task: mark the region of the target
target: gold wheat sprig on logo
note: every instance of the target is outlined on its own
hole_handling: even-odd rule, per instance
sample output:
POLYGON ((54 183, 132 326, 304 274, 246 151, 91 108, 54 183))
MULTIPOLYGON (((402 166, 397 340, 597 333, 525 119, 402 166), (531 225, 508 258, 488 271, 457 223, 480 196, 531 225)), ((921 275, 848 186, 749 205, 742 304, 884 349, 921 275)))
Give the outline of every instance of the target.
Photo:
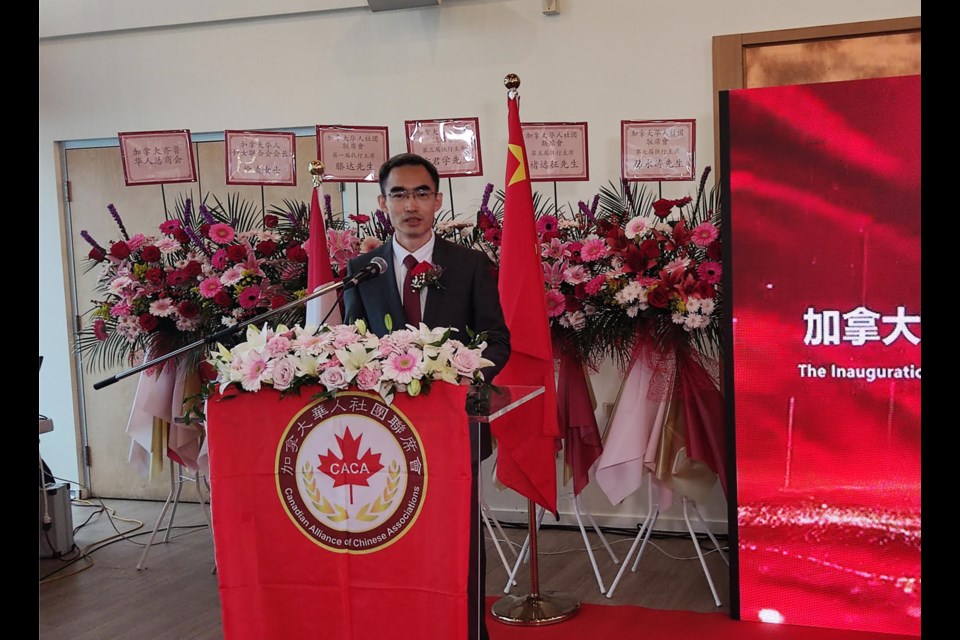
POLYGON ((379 514, 390 507, 399 487, 400 469, 399 464, 394 460, 390 465, 385 487, 381 495, 377 497, 373 503, 364 504, 356 514, 356 519, 368 522, 376 520, 379 514))
POLYGON ((305 463, 301 471, 306 487, 306 492, 312 505, 329 520, 333 522, 340 522, 349 518, 349 514, 345 508, 340 505, 332 505, 320 492, 316 485, 313 468, 309 463, 305 463))

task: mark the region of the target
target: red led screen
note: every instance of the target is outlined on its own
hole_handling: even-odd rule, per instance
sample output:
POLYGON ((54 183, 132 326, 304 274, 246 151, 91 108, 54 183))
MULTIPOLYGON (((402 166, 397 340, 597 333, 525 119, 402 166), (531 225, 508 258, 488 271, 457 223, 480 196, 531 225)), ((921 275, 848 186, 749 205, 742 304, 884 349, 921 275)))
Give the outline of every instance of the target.
POLYGON ((904 77, 729 91, 726 117, 729 178, 726 266, 729 278, 734 413, 740 618, 789 624, 920 635, 920 437, 921 433, 920 160, 920 76, 904 77))

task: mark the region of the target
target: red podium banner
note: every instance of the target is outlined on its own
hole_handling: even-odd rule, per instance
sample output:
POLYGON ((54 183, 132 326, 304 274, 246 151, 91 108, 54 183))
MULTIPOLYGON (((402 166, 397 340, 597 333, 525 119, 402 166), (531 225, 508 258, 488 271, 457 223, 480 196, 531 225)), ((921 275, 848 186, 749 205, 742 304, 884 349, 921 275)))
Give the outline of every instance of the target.
POLYGON ((378 395, 357 391, 342 392, 329 401, 309 400, 320 388, 303 388, 301 395, 282 398, 275 390, 212 397, 206 405, 213 523, 225 639, 319 638, 337 640, 455 638, 466 628, 470 492, 471 481, 465 386, 436 384, 427 396, 398 395, 390 406, 378 395))

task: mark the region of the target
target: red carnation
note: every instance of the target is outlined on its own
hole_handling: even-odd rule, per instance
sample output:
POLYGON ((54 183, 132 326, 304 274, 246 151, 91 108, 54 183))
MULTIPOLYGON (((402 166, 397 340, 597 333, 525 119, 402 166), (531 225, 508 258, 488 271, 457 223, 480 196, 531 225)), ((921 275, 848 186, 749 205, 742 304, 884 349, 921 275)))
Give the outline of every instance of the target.
POLYGON ((140 326, 145 332, 150 332, 156 329, 158 324, 158 319, 154 316, 149 313, 143 313, 138 318, 140 326))
POLYGON ((181 228, 173 231, 173 236, 179 243, 183 244, 187 244, 190 242, 190 238, 186 231, 181 228))
POLYGON ((271 298, 270 305, 272 309, 276 309, 282 306, 287 303, 286 297, 282 295, 276 295, 271 298))
POLYGON ((287 247, 287 256, 292 262, 301 263, 306 263, 308 258, 306 252, 300 244, 293 243, 287 247))
POLYGON ((644 241, 640 244, 639 248, 644 258, 654 260, 660 256, 660 247, 656 240, 649 239, 644 241))
POLYGON ((173 270, 166 275, 166 283, 171 286, 176 286, 182 284, 188 280, 189 276, 182 270, 173 270))
POLYGON ((130 247, 123 241, 116 241, 111 246, 109 250, 110 257, 111 256, 118 259, 126 259, 130 254, 130 247))
POLYGON ((712 260, 720 261, 721 257, 721 244, 719 240, 715 240, 708 245, 706 249, 706 256, 712 260))
POLYGON ((675 201, 667 199, 661 198, 652 203, 655 215, 661 218, 665 218, 669 216, 675 201))
POLYGON ((576 297, 574 294, 566 294, 565 297, 565 312, 575 312, 581 310, 583 305, 576 297))
POLYGON ((429 273, 433 270, 433 266, 427 261, 421 261, 411 270, 410 275, 414 277, 419 275, 423 275, 429 273))
POLYGON ((232 306, 233 302, 231 297, 225 290, 221 290, 215 294, 213 298, 214 303, 221 307, 228 307, 232 306))
POLYGON ((278 226, 279 220, 277 216, 273 214, 266 214, 263 220, 265 228, 274 228, 278 226))
POLYGON ((670 294, 667 286, 662 281, 659 285, 648 292, 647 300, 650 306, 664 309, 668 308, 670 299, 670 294))
POLYGON ((198 232, 201 237, 209 237, 209 232, 211 225, 205 222, 198 227, 198 232))
POLYGON ((194 277, 199 276, 202 272, 202 267, 200 263, 194 260, 190 260, 183 269, 189 276, 194 277))
POLYGON ((197 317, 200 312, 200 308, 198 304, 191 300, 186 300, 178 303, 177 310, 181 316, 186 319, 192 319, 197 317))
POLYGON ((227 249, 227 256, 233 263, 244 261, 247 256, 247 248, 243 245, 230 245, 227 249))
POLYGON ((105 259, 106 255, 105 251, 99 247, 93 247, 88 254, 89 258, 98 262, 101 262, 105 259))
POLYGON ((158 267, 150 267, 145 273, 144 277, 146 281, 152 284, 158 285, 162 283, 164 277, 164 273, 162 269, 158 267))
POLYGON ((370 216, 363 214, 352 214, 348 217, 353 221, 359 224, 363 224, 370 221, 370 216))
POLYGON ((257 244, 257 250, 262 256, 267 257, 272 256, 275 252, 277 247, 275 242, 271 240, 265 240, 257 244))
POLYGON ((161 257, 161 252, 155 245, 147 245, 141 248, 140 253, 141 258, 146 262, 158 262, 161 257))

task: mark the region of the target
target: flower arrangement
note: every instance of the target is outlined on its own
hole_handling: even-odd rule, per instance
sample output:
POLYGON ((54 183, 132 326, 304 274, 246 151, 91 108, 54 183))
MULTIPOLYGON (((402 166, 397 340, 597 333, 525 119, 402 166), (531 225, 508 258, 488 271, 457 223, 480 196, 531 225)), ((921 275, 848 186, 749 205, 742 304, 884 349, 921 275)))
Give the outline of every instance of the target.
MULTIPOLYGON (((274 213, 263 215, 251 204, 232 196, 225 205, 215 198, 212 207, 202 203, 195 213, 191 199, 180 199, 174 210, 153 234, 129 233, 114 205, 107 206, 118 227, 120 236, 103 246, 86 231, 80 233, 91 247, 88 255, 89 267, 100 269, 97 290, 103 295, 93 302, 92 321, 78 336, 78 350, 92 356, 87 364, 101 368, 133 363, 144 356, 159 357, 216 332, 303 296, 306 284, 306 252, 303 245, 309 233, 306 216, 293 211, 278 215, 274 213)), ((303 314, 303 310, 286 311, 285 321, 298 321, 303 314)))
POLYGON ((275 328, 247 326, 245 341, 229 349, 221 345, 207 359, 216 371, 216 384, 222 393, 233 387, 245 391, 256 391, 267 385, 286 393, 295 392, 305 385, 319 385, 324 390, 318 395, 328 397, 351 386, 378 393, 389 405, 397 392, 414 396, 428 392, 433 383, 440 381, 456 384, 483 381, 482 369, 494 364, 481 356, 486 344, 482 335, 477 335, 467 344, 451 337, 453 329, 408 326, 379 338, 367 330, 363 321, 351 325, 292 327, 279 325, 275 328))
MULTIPOLYGON (((651 340, 690 343, 702 351, 716 349, 720 342, 718 315, 721 303, 720 282, 719 198, 715 188, 706 194, 709 166, 702 175, 696 198, 657 199, 638 182, 605 187, 589 203, 582 201, 575 207, 555 207, 535 192, 534 206, 544 274, 548 318, 556 349, 570 353, 579 361, 594 366, 608 357, 625 369, 633 359, 638 343, 651 340)), ((502 224, 502 192, 498 192, 490 205, 494 187, 487 185, 472 233, 458 236, 497 260, 502 224)))

